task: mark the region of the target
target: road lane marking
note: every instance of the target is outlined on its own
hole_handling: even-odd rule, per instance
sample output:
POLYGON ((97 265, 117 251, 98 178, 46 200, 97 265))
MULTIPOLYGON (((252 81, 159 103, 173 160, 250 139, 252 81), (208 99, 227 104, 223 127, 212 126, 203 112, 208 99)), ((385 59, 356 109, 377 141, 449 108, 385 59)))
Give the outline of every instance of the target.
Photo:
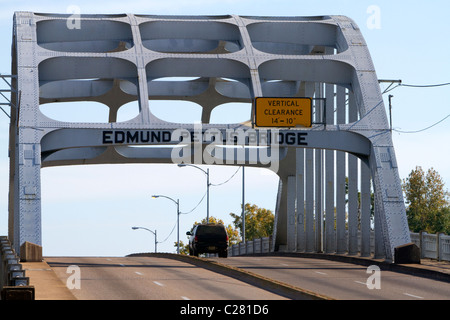
POLYGON ((327 275, 327 273, 322 272, 318 271, 316 271, 314 272, 322 275, 327 275))
POLYGON ((185 296, 181 296, 182 299, 185 300, 192 300, 190 299, 189 298, 185 296))
POLYGON ((152 282, 159 286, 163 286, 165 285, 157 281, 154 281, 152 282))
POLYGON ((25 271, 52 271, 52 269, 50 268, 39 268, 35 269, 31 268, 24 268, 25 271))
POLYGON ((367 285, 367 283, 365 282, 357 281, 353 281, 359 284, 367 285))
POLYGON ((142 276, 143 274, 141 272, 137 272, 137 270, 135 273, 142 276))
POLYGON ((405 295, 415 298, 420 299, 424 299, 424 297, 422 297, 414 295, 407 293, 402 293, 405 295))

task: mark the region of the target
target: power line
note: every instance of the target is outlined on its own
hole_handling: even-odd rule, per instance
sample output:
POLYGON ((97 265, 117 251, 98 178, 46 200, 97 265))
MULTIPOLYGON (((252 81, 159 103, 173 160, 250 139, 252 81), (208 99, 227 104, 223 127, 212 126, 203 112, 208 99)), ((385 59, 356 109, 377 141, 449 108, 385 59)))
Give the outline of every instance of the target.
POLYGON ((446 86, 450 85, 450 82, 434 84, 426 84, 422 85, 414 84, 406 84, 402 83, 402 80, 379 80, 379 83, 390 83, 390 84, 383 92, 383 94, 387 93, 401 86, 405 87, 418 88, 429 88, 446 86), (394 83, 397 83, 397 85, 393 87, 392 87, 394 83))
MULTIPOLYGON (((450 82, 434 84, 425 84, 421 85, 413 84, 406 84, 402 83, 402 80, 379 80, 379 83, 390 83, 390 85, 384 90, 383 94, 387 93, 401 86, 415 88, 427 88, 447 86, 450 85, 450 82), (394 83, 397 83, 397 85, 393 87, 394 83)), ((422 129, 413 131, 404 131, 396 129, 392 129, 391 130, 401 133, 419 133, 427 130, 439 124, 445 120, 450 117, 450 114, 445 117, 432 125, 422 129)), ((392 95, 389 96, 390 109, 391 111, 391 101, 392 95)), ((392 119, 391 121, 391 128, 392 128, 392 119)))
POLYGON ((442 84, 438 84, 422 85, 418 85, 404 84, 400 84, 400 86, 413 87, 425 88, 428 87, 437 87, 450 85, 450 83, 440 83, 442 84))
POLYGON ((191 210, 187 212, 180 212, 180 214, 188 214, 192 212, 201 204, 205 197, 207 193, 206 191, 205 193, 201 199, 195 207, 191 210))
MULTIPOLYGON (((202 203, 204 199, 207 194, 207 192, 205 192, 205 193, 201 199, 194 208, 187 212, 180 212, 180 214, 188 214, 192 212, 202 203)), ((231 180, 237 173, 239 171, 240 167, 239 167, 230 178, 229 178, 225 181, 219 184, 209 184, 212 186, 219 186, 224 184, 231 180)))
POLYGON ((212 184, 212 183, 209 185, 215 186, 219 186, 224 184, 230 181, 237 173, 240 169, 242 167, 238 167, 238 168, 230 178, 223 182, 218 184, 212 184))
POLYGON ((174 230, 177 224, 176 222, 175 224, 172 229, 172 230, 166 238, 162 241, 158 242, 159 243, 163 243, 168 240, 169 236, 170 237, 174 230))
POLYGON ((395 131, 401 133, 417 133, 425 131, 437 125, 445 120, 450 117, 450 114, 445 117, 432 125, 423 129, 415 131, 403 131, 395 129, 392 129, 395 131))

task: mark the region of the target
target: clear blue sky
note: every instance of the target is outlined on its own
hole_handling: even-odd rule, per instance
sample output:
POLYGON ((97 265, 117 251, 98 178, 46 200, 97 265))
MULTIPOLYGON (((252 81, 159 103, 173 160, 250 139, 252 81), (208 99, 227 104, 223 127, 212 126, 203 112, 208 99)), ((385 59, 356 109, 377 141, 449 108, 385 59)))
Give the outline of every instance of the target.
MULTIPOLYGON (((42 170, 42 219, 44 256, 77 255, 122 256, 133 252, 154 251, 154 236, 143 230, 132 231, 131 226, 141 226, 157 231, 159 244, 158 251, 175 252, 173 244, 176 239, 176 230, 171 233, 176 221, 176 206, 167 199, 151 199, 150 194, 162 194, 180 200, 182 212, 190 211, 206 192, 206 182, 202 173, 194 168, 178 168, 173 165, 107 165, 48 168, 42 170)), ((448 14, 450 3, 442 0, 422 1, 323 1, 211 0, 83 1, 63 1, 0 0, 0 39, 4 49, 0 53, 0 73, 10 74, 12 19, 14 11, 66 13, 69 6, 77 5, 83 13, 113 13, 205 15, 219 15, 226 14, 271 16, 345 15, 353 19, 359 26, 367 42, 379 79, 400 79, 406 84, 434 84, 450 82, 450 51, 448 14), (379 8, 379 28, 370 28, 372 12, 367 10, 373 5, 379 8)), ((430 129, 417 133, 402 133, 398 131, 414 131, 428 127, 450 114, 450 86, 432 88, 419 88, 399 87, 393 91, 393 125, 396 130, 393 134, 400 174, 403 180, 417 164, 426 169, 432 167, 440 173, 449 189, 450 185, 450 118, 430 129)), ((246 201, 274 211, 278 183, 277 176, 264 170, 246 169, 246 201)), ((227 223, 231 222, 229 212, 239 213, 241 202, 241 171, 225 185, 211 188, 211 215, 221 218, 227 223)), ((7 234, 8 182, 8 134, 9 118, 0 114, 0 234, 7 234)), ((180 216, 180 238, 186 241, 185 231, 206 215, 206 200, 192 213, 180 216)), ((236 171, 236 167, 210 167, 211 182, 216 184, 225 181, 236 171)), ((389 106, 385 94, 385 106, 389 106)))

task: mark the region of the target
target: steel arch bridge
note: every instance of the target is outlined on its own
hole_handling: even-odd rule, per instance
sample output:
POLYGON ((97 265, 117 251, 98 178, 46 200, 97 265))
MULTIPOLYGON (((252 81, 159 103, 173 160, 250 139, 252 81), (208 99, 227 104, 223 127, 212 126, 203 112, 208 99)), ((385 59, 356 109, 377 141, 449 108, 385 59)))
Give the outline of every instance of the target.
POLYGON ((217 16, 164 16, 127 14, 109 15, 75 15, 16 12, 14 16, 12 62, 13 85, 18 91, 12 98, 11 113, 10 146, 9 235, 17 251, 25 241, 41 245, 41 168, 51 166, 114 163, 162 163, 225 164, 268 167, 280 176, 273 241, 275 250, 358 254, 370 256, 370 232, 375 231, 375 255, 393 262, 395 248, 411 243, 394 148, 376 73, 367 46, 358 26, 349 18, 342 16, 295 17, 217 16), (306 97, 311 101, 312 127, 259 127, 255 125, 255 97, 293 98, 306 97), (103 122, 58 121, 45 114, 45 107, 54 103, 92 101, 108 106, 108 113, 103 122), (153 107, 159 100, 190 101, 201 106, 201 124, 181 123, 157 117, 153 107), (211 116, 215 107, 238 102, 246 110, 248 117, 235 123, 213 123, 211 116), (123 121, 118 115, 123 106, 130 103, 135 106, 135 114, 123 121), (371 189, 376 201, 371 209, 371 189))

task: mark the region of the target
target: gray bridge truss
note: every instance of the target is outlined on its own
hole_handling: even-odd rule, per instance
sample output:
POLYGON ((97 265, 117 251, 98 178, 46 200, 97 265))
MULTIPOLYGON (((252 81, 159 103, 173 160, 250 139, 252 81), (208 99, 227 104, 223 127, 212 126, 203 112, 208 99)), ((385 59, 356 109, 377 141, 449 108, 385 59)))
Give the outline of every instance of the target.
POLYGON ((115 163, 178 163, 240 165, 270 168, 280 176, 273 244, 276 251, 302 251, 370 255, 370 232, 375 229, 375 255, 393 262, 395 248, 411 242, 393 144, 382 96, 370 54, 359 28, 351 19, 341 16, 299 17, 205 16, 99 15, 72 15, 17 12, 14 17, 12 53, 12 84, 18 94, 12 94, 10 136, 9 236, 17 251, 25 241, 41 245, 41 168, 52 166, 115 163), (258 97, 308 97, 312 99, 312 127, 260 128, 254 124, 254 100, 258 97), (45 106, 57 103, 72 103, 78 101, 97 102, 108 107, 108 115, 103 122, 58 121, 45 114, 45 106), (181 123, 159 118, 152 107, 158 100, 190 101, 202 107, 200 123, 181 123), (211 116, 216 107, 225 107, 231 103, 237 103, 247 110, 248 117, 235 123, 213 123, 211 116), (122 107, 130 103, 135 106, 135 114, 124 121, 119 116, 122 107))

